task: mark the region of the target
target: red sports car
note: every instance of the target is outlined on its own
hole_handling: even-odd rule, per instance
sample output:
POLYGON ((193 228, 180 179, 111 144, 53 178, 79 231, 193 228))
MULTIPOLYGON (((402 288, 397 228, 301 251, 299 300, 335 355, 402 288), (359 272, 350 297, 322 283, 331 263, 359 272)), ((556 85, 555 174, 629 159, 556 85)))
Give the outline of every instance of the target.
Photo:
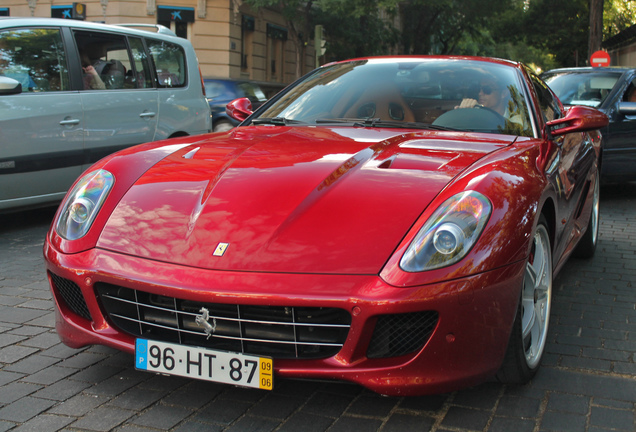
POLYGON ((526 383, 539 368, 548 332, 553 278, 572 253, 590 258, 596 246, 599 222, 599 171, 600 137, 597 129, 607 125, 607 117, 593 108, 578 106, 566 110, 545 84, 523 65, 503 60, 455 57, 384 57, 358 59, 325 65, 302 78, 252 113, 247 99, 230 102, 227 112, 244 122, 233 131, 157 142, 128 149, 101 160, 78 179, 61 205, 46 239, 44 253, 57 313, 57 330, 63 342, 73 348, 99 343, 133 354, 137 369, 271 390, 277 377, 346 380, 387 395, 411 395, 442 392, 473 385, 495 376, 505 383, 526 383))

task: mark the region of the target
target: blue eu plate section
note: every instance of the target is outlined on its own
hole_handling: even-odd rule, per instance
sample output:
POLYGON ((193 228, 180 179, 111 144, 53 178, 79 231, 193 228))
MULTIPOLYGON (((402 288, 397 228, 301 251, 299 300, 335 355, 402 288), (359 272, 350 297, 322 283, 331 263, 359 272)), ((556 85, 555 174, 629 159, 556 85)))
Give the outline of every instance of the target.
POLYGON ((136 361, 136 368, 140 369, 147 370, 148 356, 148 340, 142 339, 136 339, 136 349, 135 353, 136 361))

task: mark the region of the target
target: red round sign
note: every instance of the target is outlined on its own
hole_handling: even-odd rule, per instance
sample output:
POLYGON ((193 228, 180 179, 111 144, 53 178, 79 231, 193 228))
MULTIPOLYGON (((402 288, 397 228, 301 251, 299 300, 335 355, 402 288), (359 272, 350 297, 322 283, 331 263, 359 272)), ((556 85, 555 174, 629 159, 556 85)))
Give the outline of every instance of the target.
POLYGON ((590 65, 595 67, 608 66, 610 65, 610 57, 608 53, 604 51, 598 51, 594 52, 590 58, 590 65))

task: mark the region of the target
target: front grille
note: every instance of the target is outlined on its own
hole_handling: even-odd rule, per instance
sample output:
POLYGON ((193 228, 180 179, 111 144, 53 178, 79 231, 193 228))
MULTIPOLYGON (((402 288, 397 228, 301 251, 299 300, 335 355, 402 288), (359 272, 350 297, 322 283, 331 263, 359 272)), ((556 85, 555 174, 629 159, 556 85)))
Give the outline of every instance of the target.
POLYGON ((438 322, 438 313, 435 311, 423 311, 421 312, 379 316, 374 331, 367 353, 367 358, 380 358, 395 357, 412 353, 420 350, 429 339, 438 322))
POLYGON ((71 311, 83 318, 88 320, 92 320, 91 316, 83 295, 79 286, 74 282, 49 272, 52 281, 55 288, 71 311))
POLYGON ((351 321, 349 313, 342 309, 330 308, 238 305, 198 302, 157 295, 109 284, 99 283, 95 286, 104 311, 114 325, 123 331, 134 336, 164 341, 276 358, 291 358, 314 359, 331 357, 339 351, 346 340, 351 321), (207 327, 214 329, 209 337, 204 330, 205 323, 197 324, 196 317, 202 318, 204 307, 208 312, 207 327))

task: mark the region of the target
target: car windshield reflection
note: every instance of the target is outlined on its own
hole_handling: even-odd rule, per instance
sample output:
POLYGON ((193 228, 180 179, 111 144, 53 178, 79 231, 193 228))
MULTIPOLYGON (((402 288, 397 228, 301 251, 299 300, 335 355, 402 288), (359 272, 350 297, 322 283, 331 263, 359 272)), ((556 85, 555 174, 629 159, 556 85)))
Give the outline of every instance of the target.
POLYGON ((494 133, 527 136, 533 136, 527 103, 517 70, 499 64, 464 60, 415 59, 398 63, 381 59, 369 59, 335 64, 318 69, 298 83, 259 114, 263 118, 285 118, 289 124, 293 121, 312 124, 347 124, 368 127, 407 127, 494 133))

